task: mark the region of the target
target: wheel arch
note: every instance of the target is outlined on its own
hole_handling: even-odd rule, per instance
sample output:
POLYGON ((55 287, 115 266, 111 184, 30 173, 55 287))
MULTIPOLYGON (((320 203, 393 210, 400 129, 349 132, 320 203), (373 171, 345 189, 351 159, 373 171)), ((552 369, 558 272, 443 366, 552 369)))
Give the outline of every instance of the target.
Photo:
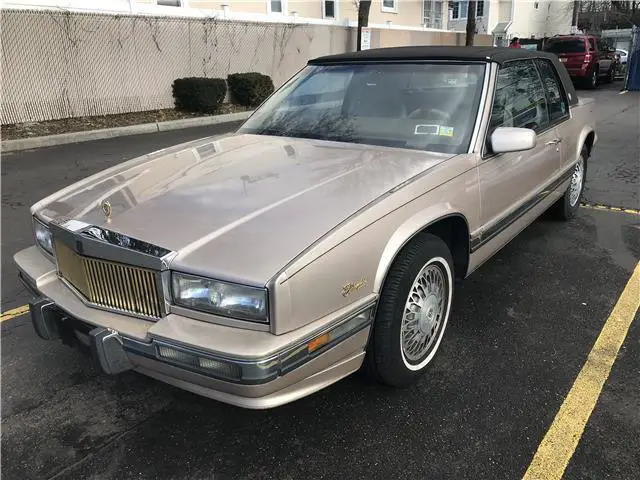
POLYGON ((589 157, 591 156, 591 152, 594 145, 596 141, 596 135, 594 130, 590 130, 583 133, 582 142, 579 142, 581 146, 580 151, 583 149, 581 148, 586 146, 589 157))
POLYGON ((571 146, 576 149, 573 156, 573 160, 571 163, 572 166, 575 162, 577 162, 584 148, 588 149, 587 150, 587 157, 589 158, 585 158, 585 162, 590 158, 593 148, 597 142, 598 138, 593 125, 585 125, 580 132, 578 139, 576 143, 571 146))
POLYGON ((386 244, 378 264, 373 289, 375 293, 380 293, 389 271, 395 260, 405 246, 409 244, 416 236, 422 233, 430 233, 442 239, 450 249, 454 262, 454 278, 459 279, 466 277, 469 263, 470 247, 469 234, 470 230, 467 219, 462 213, 454 211, 435 217, 425 212, 420 212, 408 219, 398 227, 386 244))

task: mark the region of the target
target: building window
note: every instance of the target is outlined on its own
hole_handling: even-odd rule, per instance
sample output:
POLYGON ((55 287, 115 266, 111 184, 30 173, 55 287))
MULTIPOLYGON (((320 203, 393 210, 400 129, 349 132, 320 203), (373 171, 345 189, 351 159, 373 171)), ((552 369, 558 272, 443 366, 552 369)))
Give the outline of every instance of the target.
POLYGON ((382 0, 382 8, 381 8, 383 12, 388 12, 397 13, 398 9, 398 0, 382 0))
POLYGON ((436 28, 440 29, 443 28, 443 0, 423 0, 423 24, 428 28, 436 28))
POLYGON ((283 14, 285 13, 285 4, 284 0, 269 0, 267 1, 268 9, 268 13, 283 14))
POLYGON ((467 18, 468 5, 468 1, 457 1, 452 3, 452 19, 463 19, 467 18))
POLYGON ((156 4, 160 6, 166 6, 179 7, 183 6, 183 1, 181 0, 156 0, 156 4))
POLYGON ((539 5, 539 2, 534 2, 534 8, 537 9, 538 9, 539 5))
POLYGON ((336 8, 337 6, 337 0, 322 0, 323 6, 323 17, 326 18, 336 18, 337 16, 336 8))
MULTIPOLYGON (((469 1, 457 1, 452 3, 452 19, 466 19, 468 15, 469 1)), ((484 17, 484 1, 476 1, 476 17, 484 17)))

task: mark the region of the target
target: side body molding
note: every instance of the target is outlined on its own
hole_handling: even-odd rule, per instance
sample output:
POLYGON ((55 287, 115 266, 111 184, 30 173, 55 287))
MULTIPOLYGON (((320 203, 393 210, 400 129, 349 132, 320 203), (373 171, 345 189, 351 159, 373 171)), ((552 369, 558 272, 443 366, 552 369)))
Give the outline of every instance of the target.
POLYGON ((467 225, 468 231, 468 223, 466 217, 458 211, 454 210, 450 204, 440 204, 431 206, 418 212, 403 222, 395 231, 386 244, 379 261, 374 281, 373 292, 380 293, 387 274, 393 262, 403 247, 416 235, 428 227, 439 221, 452 217, 458 217, 464 220, 467 225))

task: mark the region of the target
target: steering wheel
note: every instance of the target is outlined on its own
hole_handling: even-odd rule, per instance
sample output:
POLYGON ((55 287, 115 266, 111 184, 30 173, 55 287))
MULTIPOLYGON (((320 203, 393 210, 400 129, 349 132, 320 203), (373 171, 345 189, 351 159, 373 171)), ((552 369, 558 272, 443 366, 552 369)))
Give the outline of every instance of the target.
POLYGON ((412 119, 421 118, 423 119, 435 117, 444 122, 448 122, 452 116, 449 113, 439 109, 433 108, 418 108, 410 113, 407 117, 412 119))

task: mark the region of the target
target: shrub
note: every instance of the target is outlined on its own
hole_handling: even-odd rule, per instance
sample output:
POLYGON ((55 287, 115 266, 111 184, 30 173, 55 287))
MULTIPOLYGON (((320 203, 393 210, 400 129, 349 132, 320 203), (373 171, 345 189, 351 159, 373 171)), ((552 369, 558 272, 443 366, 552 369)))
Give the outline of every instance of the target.
POLYGON ((274 92, 274 85, 272 80, 269 76, 254 72, 238 73, 228 75, 227 81, 232 101, 237 104, 249 107, 255 107, 262 103, 266 98, 274 92))
POLYGON ((173 82, 172 91, 175 102, 176 109, 192 112, 212 113, 217 111, 224 100, 227 92, 225 80, 220 78, 187 77, 177 79, 173 82))

